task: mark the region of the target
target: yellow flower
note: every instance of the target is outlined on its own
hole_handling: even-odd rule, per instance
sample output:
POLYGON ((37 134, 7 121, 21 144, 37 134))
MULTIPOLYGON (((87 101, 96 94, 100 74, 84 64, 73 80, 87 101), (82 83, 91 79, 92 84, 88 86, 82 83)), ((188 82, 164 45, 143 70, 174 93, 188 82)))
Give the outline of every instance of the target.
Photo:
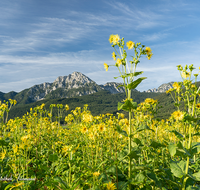
POLYGON ((115 45, 120 39, 119 35, 117 34, 113 36, 113 44, 115 45))
POLYGON ((180 91, 181 86, 176 82, 173 83, 173 87, 177 92, 181 92, 180 91))
POLYGON ((167 94, 172 92, 172 88, 171 88, 165 92, 167 93, 167 94))
POLYGON ((115 190, 116 188, 114 183, 110 182, 107 184, 107 190, 115 190))
POLYGON ((118 57, 116 64, 114 64, 118 67, 123 63, 121 61, 118 57))
POLYGON ((182 77, 186 79, 187 78, 191 75, 186 71, 183 71, 182 73, 182 77))
POLYGON ((114 51, 112 54, 112 56, 114 60, 115 62, 116 60, 116 55, 114 51))
POLYGON ((83 117, 83 121, 88 123, 92 121, 93 120, 93 116, 90 114, 84 114, 83 117))
POLYGON ((110 43, 114 42, 113 41, 113 36, 115 35, 111 34, 109 40, 110 43))
POLYGON ((152 51, 150 47, 146 47, 146 54, 148 55, 152 53, 152 51))
POLYGON ((69 110, 69 107, 66 103, 65 108, 65 110, 69 110))
POLYGON ((1 156, 2 161, 5 157, 6 155, 6 150, 2 151, 1 156))
POLYGON ((13 151, 15 155, 18 151, 18 145, 13 145, 13 151))
POLYGON ((10 190, 13 189, 17 188, 15 187, 19 187, 25 184, 24 183, 24 182, 16 182, 18 183, 14 183, 10 190))
POLYGON ((184 113, 178 110, 178 111, 173 112, 172 115, 176 120, 183 120, 184 116, 184 113))
POLYGON ((200 109, 200 103, 198 103, 197 105, 196 103, 196 108, 200 109))
POLYGON ((129 49, 133 49, 134 43, 135 42, 130 41, 126 43, 126 45, 128 48, 129 49))
POLYGON ((93 176, 98 177, 100 175, 99 170, 98 172, 94 172, 93 175, 93 176))
POLYGON ((108 67, 110 67, 105 63, 104 62, 104 67, 106 70, 107 71, 108 71, 108 67))
POLYGON ((101 132, 105 131, 105 126, 102 124, 100 124, 98 128, 99 132, 101 132))
POLYGON ((152 55, 152 51, 150 47, 146 47, 146 50, 147 58, 150 60, 153 54, 152 55))
POLYGON ((111 34, 109 40, 110 43, 113 43, 113 45, 117 45, 116 44, 120 39, 119 35, 117 34, 115 35, 111 34))
POLYGON ((87 131, 87 126, 86 128, 85 126, 81 128, 81 132, 85 134, 88 130, 87 131))

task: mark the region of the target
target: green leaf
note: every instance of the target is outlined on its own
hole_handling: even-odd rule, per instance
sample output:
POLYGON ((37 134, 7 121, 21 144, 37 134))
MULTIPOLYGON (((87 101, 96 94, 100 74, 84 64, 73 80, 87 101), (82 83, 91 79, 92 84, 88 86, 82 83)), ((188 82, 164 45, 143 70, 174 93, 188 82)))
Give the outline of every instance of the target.
POLYGON ((178 166, 180 167, 183 172, 186 171, 186 164, 187 166, 186 161, 180 160, 182 161, 178 162, 178 166))
POLYGON ((120 109, 127 111, 131 111, 131 109, 136 109, 137 107, 137 103, 135 102, 131 102, 130 100, 126 100, 124 104, 120 102, 118 102, 118 110, 122 110, 120 109))
POLYGON ((122 130, 120 126, 118 125, 116 125, 116 128, 117 132, 127 137, 128 137, 128 135, 126 131, 122 130))
POLYGON ((136 76, 140 75, 144 72, 142 71, 138 72, 136 72, 135 71, 134 76, 136 76))
POLYGON ((128 158, 129 156, 132 160, 133 158, 137 160, 140 156, 138 151, 137 150, 133 150, 128 154, 128 158))
POLYGON ((196 181, 200 181, 200 171, 198 171, 198 172, 193 174, 193 178, 194 177, 196 181))
POLYGON ((168 149, 169 151, 171 156, 174 156, 176 153, 176 146, 174 144, 170 144, 168 145, 168 149))
POLYGON ((181 178, 185 175, 183 171, 182 170, 179 165, 178 165, 174 162, 171 161, 170 163, 170 167, 171 171, 174 175, 175 176, 179 178, 181 178))
POLYGON ((55 176, 57 177, 54 177, 54 181, 61 183, 63 186, 64 184, 64 187, 68 188, 70 187, 66 184, 68 183, 65 183, 59 176, 55 176))
POLYGON ((131 140, 136 143, 138 145, 142 145, 141 141, 137 138, 135 138, 131 140))
POLYGON ((135 134, 138 132, 145 130, 150 130, 154 132, 154 130, 150 129, 146 124, 142 124, 139 128, 136 129, 135 134))
POLYGON ((160 147, 164 147, 163 146, 162 144, 155 141, 152 141, 150 146, 156 149, 160 147))
POLYGON ((128 183, 124 181, 119 181, 118 184, 118 188, 121 190, 127 190, 127 187, 128 183))
POLYGON ((137 174, 134 180, 135 181, 130 182, 135 185, 137 184, 144 183, 145 177, 143 173, 141 172, 138 174, 137 174))
POLYGON ((49 161, 53 162, 58 160, 58 155, 56 154, 50 154, 49 157, 49 161))
POLYGON ((147 78, 148 77, 140 77, 142 78, 138 78, 138 79, 134 81, 129 84, 128 85, 128 89, 135 89, 142 81, 143 80, 147 78))
POLYGON ((199 190, 199 187, 194 187, 190 185, 190 186, 187 187, 186 190, 199 190))
POLYGON ((157 183, 155 184, 161 187, 161 184, 158 179, 155 173, 153 172, 149 173, 147 173, 147 177, 148 177, 155 182, 157 183))
POLYGON ((173 131, 168 131, 174 133, 178 139, 179 138, 181 140, 185 139, 184 138, 184 136, 182 134, 175 130, 171 130, 173 131))

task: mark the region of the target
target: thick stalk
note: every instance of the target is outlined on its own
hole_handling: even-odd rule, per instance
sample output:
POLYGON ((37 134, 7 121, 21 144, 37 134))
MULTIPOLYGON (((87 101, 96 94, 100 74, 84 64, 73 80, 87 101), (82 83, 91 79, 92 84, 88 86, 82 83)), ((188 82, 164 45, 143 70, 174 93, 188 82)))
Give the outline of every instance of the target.
MULTIPOLYGON (((132 147, 131 146, 131 142, 132 138, 131 133, 132 133, 131 126, 131 116, 132 114, 130 110, 129 113, 129 155, 130 155, 132 147)), ((132 160, 130 156, 129 157, 129 180, 131 180, 131 173, 132 167, 131 160, 132 160)), ((132 90, 128 89, 128 100, 130 100, 131 96, 131 91, 132 90)), ((129 190, 131 190, 131 185, 129 182, 129 190)))

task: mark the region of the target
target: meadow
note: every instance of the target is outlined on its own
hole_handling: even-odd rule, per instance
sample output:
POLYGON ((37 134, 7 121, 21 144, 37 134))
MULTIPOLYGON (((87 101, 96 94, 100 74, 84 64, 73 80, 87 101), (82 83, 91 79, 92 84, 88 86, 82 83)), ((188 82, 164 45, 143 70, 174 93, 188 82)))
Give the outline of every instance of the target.
MULTIPOLYGON (((118 103, 118 110, 123 110, 128 112, 128 117, 121 113, 116 116, 108 113, 94 116, 90 112, 87 104, 82 107, 77 107, 73 110, 69 112, 69 106, 60 104, 51 104, 48 110, 45 108, 45 104, 32 108, 21 118, 17 117, 13 119, 8 120, 9 109, 16 104, 16 101, 11 99, 7 102, 1 102, 0 107, 0 189, 4 190, 13 189, 41 189, 48 190, 59 189, 84 190, 88 189, 95 190, 124 190, 128 189, 159 190, 187 190, 200 189, 200 139, 199 126, 200 104, 199 98, 200 94, 199 89, 196 85, 198 74, 194 74, 195 82, 192 81, 192 72, 195 68, 192 65, 183 67, 180 65, 176 66, 180 72, 183 81, 174 83, 173 88, 167 91, 173 97, 174 103, 177 109, 168 119, 162 120, 154 119, 159 109, 159 102, 151 98, 147 98, 144 102, 137 104, 131 97, 131 90, 137 87, 146 77, 137 78, 135 81, 134 77, 139 76, 143 72, 136 72, 136 67, 139 62, 139 57, 145 54, 149 60, 152 55, 151 49, 138 43, 136 44, 131 41, 127 42, 128 50, 134 49, 135 55, 127 72, 126 68, 128 64, 126 60, 127 53, 124 49, 124 39, 119 39, 119 35, 111 35, 109 40, 113 47, 119 46, 120 53, 113 52, 113 58, 116 62, 114 66, 118 68, 126 90, 126 99, 118 103), (51 119, 53 110, 57 110, 57 115, 56 120, 51 119), (65 125, 61 127, 60 122, 62 117, 65 117, 65 125), (184 103, 184 108, 180 110, 181 103, 184 103), (118 55, 119 59, 115 59, 118 55), (66 117, 63 113, 67 113, 66 117)), ((106 71, 110 66, 104 63, 106 71)))

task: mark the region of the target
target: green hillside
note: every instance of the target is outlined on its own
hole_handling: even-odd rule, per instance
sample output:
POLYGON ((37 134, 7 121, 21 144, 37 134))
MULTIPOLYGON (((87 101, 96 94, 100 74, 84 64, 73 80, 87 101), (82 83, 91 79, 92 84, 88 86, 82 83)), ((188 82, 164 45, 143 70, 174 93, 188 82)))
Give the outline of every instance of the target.
MULTIPOLYGON (((125 99, 125 93, 113 94, 112 94, 108 91, 101 91, 96 93, 88 95, 71 98, 51 99, 46 99, 32 103, 28 104, 18 104, 11 109, 9 114, 9 118, 20 117, 21 117, 25 114, 30 111, 30 108, 33 108, 44 103, 47 110, 49 110, 49 106, 52 104, 61 104, 65 105, 68 104, 70 108, 69 112, 77 107, 82 107, 85 105, 83 104, 88 104, 88 107, 92 114, 95 115, 103 114, 108 113, 116 114, 117 111, 118 113, 117 107, 117 103, 122 100, 125 99)), ((159 94, 155 93, 149 93, 134 91, 132 97, 137 103, 139 103, 143 101, 147 98, 153 98, 159 94)), ((54 115, 56 114, 56 108, 53 110, 55 110, 54 115)))

